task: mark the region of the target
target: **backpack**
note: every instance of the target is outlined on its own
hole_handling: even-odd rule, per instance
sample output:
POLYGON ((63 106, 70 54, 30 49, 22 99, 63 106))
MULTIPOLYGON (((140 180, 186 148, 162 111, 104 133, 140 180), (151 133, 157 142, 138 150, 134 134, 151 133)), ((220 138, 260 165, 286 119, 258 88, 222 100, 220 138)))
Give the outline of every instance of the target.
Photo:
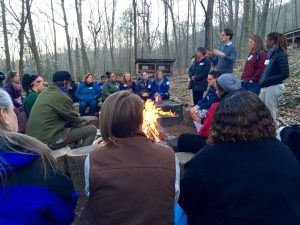
POLYGON ((287 126, 282 129, 280 133, 281 141, 285 144, 291 149, 298 161, 299 163, 300 161, 300 125, 290 125, 292 126, 287 126))

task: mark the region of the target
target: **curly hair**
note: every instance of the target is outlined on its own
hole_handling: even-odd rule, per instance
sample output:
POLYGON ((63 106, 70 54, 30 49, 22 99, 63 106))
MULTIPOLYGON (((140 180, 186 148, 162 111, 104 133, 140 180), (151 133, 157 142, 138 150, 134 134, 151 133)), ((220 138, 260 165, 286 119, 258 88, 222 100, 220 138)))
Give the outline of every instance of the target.
POLYGON ((254 93, 246 91, 238 91, 229 94, 220 102, 215 112, 207 143, 211 144, 228 142, 233 143, 241 143, 259 141, 265 138, 271 137, 275 137, 275 125, 270 112, 261 100, 254 93))
POLYGON ((276 32, 272 32, 268 34, 267 37, 269 40, 273 40, 277 46, 283 50, 286 55, 288 55, 288 48, 287 50, 288 44, 287 39, 285 35, 282 33, 276 32))

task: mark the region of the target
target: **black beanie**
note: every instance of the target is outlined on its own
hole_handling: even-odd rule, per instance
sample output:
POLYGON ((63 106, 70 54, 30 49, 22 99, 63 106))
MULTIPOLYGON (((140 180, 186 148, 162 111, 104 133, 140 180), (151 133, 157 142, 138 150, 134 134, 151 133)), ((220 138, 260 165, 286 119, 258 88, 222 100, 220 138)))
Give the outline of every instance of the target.
POLYGON ((53 76, 53 82, 58 82, 67 81, 71 81, 71 76, 69 72, 65 71, 58 71, 54 73, 53 76))

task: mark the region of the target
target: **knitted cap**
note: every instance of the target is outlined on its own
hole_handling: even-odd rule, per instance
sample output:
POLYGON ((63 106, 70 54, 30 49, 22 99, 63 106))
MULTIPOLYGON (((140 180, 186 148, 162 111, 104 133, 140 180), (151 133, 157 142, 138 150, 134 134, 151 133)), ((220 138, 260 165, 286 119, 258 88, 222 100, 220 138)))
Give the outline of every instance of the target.
POLYGON ((241 89, 241 81, 237 79, 235 75, 233 74, 228 73, 220 76, 217 80, 218 85, 226 92, 236 91, 241 89))
POLYGON ((54 73, 53 76, 53 82, 69 81, 71 81, 71 76, 69 72, 65 71, 58 71, 54 73))

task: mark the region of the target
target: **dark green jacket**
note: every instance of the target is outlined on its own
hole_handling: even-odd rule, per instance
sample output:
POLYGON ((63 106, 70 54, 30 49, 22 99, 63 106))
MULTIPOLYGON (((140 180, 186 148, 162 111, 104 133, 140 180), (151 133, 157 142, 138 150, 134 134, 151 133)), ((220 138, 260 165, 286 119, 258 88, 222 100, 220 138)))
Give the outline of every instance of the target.
POLYGON ((79 117, 73 106, 73 103, 70 97, 66 94, 56 85, 51 85, 41 93, 32 108, 29 118, 27 126, 27 130, 26 134, 30 136, 34 137, 46 144, 50 144, 53 143, 62 136, 65 128, 76 127, 80 127, 87 124, 87 122, 79 117))
POLYGON ((114 83, 109 80, 105 82, 103 86, 102 93, 102 100, 104 100, 111 94, 116 92, 120 90, 120 83, 116 82, 118 81, 114 82, 114 83))
POLYGON ((27 95, 24 101, 24 108, 27 118, 29 118, 30 113, 33 106, 37 98, 38 98, 39 94, 34 91, 30 92, 28 96, 27 95))

